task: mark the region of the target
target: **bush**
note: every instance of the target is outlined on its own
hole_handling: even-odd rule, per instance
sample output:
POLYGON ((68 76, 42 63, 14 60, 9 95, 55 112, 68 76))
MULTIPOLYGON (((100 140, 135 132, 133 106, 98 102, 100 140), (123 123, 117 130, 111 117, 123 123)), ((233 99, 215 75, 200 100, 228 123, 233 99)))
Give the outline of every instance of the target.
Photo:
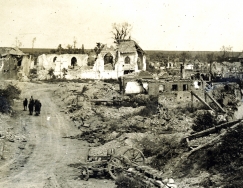
POLYGON ((48 71, 48 75, 50 75, 50 77, 55 79, 54 76, 55 76, 54 73, 54 69, 52 68, 51 67, 48 71))
POLYGON ((37 69, 35 68, 31 69, 30 70, 30 74, 37 74, 37 69))
POLYGON ((117 188, 147 188, 147 186, 136 180, 132 178, 127 177, 123 175, 122 175, 118 177, 116 181, 117 188))
POLYGON ((88 59, 88 64, 87 62, 88 66, 92 66, 93 67, 95 63, 96 58, 95 58, 91 56, 89 56, 88 59))
POLYGON ((205 156, 202 157, 206 160, 205 169, 208 171, 214 172, 216 174, 222 174, 223 179, 220 187, 235 188, 242 187, 242 177, 243 169, 242 171, 243 161, 243 138, 242 136, 243 132, 243 128, 242 124, 235 129, 229 129, 226 134, 220 141, 220 143, 209 149, 205 152, 205 156))
POLYGON ((11 112, 11 110, 10 103, 5 99, 7 98, 1 97, 0 98, 0 112, 3 113, 7 113, 11 112))
POLYGON ((192 129, 197 132, 199 132, 205 130, 209 128, 214 127, 214 126, 216 123, 215 117, 208 111, 202 111, 202 113, 198 114, 195 120, 194 121, 194 125, 193 123, 192 129))
POLYGON ((11 103, 13 99, 14 99, 17 98, 15 99, 19 98, 19 96, 21 92, 21 90, 15 86, 13 85, 8 85, 6 89, 0 89, 0 97, 2 97, 6 98, 7 101, 11 103))
POLYGON ((178 156, 180 152, 180 148, 184 150, 184 146, 182 140, 182 138, 173 136, 170 136, 166 137, 166 136, 161 138, 152 140, 147 138, 144 138, 141 142, 142 147, 143 145, 143 152, 145 157, 152 157, 151 164, 150 164, 153 168, 161 170, 166 163, 171 159, 178 156))
POLYGON ((10 104, 12 103, 13 99, 18 98, 19 98, 19 96, 21 92, 22 91, 15 86, 13 85, 8 85, 6 89, 0 89, 0 112, 4 113, 8 113, 11 112, 11 106, 10 104))

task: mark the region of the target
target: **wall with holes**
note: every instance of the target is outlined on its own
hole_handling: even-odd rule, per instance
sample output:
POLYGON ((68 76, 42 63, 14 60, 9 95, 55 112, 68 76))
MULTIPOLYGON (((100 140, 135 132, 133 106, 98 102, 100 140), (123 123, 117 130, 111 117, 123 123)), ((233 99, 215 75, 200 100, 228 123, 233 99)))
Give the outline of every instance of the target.
POLYGON ((72 65, 72 58, 75 62, 75 65, 80 66, 87 66, 88 55, 86 54, 60 54, 62 55, 54 54, 43 54, 39 56, 38 55, 37 64, 38 66, 47 69, 53 68, 55 71, 59 70, 63 68, 67 68, 72 65))

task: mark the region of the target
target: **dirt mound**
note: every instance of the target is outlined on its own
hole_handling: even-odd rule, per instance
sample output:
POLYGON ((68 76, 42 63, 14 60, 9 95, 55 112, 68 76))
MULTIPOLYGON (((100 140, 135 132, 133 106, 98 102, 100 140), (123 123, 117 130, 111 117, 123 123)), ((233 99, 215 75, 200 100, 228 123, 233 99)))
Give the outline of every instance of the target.
MULTIPOLYGON (((107 150, 113 148, 115 149, 117 154, 121 154, 127 149, 132 147, 141 149, 141 147, 139 144, 142 139, 148 135, 145 133, 126 133, 124 134, 123 134, 117 138, 115 138, 111 141, 103 145, 96 147, 91 148, 90 151, 90 155, 94 156, 98 155, 103 156, 107 155, 107 150)), ((116 134, 115 132, 112 134, 116 134)))

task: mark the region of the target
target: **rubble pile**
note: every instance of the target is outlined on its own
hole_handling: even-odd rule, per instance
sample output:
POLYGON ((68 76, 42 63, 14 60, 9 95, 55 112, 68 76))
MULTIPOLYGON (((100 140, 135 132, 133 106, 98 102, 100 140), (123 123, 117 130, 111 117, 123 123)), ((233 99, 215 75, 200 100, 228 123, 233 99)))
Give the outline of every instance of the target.
POLYGON ((165 176, 159 171, 147 166, 138 166, 134 168, 129 168, 123 175, 116 180, 116 182, 117 188, 128 187, 147 187, 151 188, 160 187, 164 187, 177 188, 177 186, 175 183, 174 179, 170 178, 166 178, 162 177, 165 176))
POLYGON ((100 147, 94 147, 90 148, 89 153, 90 156, 103 156, 107 155, 107 150, 113 148, 116 150, 116 154, 121 154, 128 148, 134 147, 135 148, 142 148, 141 144, 140 146, 139 144, 142 139, 147 136, 147 133, 125 133, 117 137, 119 135, 117 132, 113 132, 111 136, 113 138, 111 141, 99 146, 100 147))
POLYGON ((16 140, 24 142, 26 142, 26 137, 22 135, 16 135, 12 132, 9 130, 12 128, 8 129, 7 131, 0 131, 0 140, 4 139, 10 142, 15 142, 16 140))
POLYGON ((48 70, 38 70, 38 75, 37 80, 45 80, 50 78, 50 75, 48 75, 48 70))
POLYGON ((103 106, 100 106, 96 108, 95 109, 96 114, 99 114, 101 117, 109 119, 119 119, 134 115, 139 114, 139 113, 144 107, 145 106, 136 107, 138 108, 129 107, 125 107, 115 108, 103 106))
POLYGON ((90 100, 95 99, 111 99, 114 97, 121 97, 118 91, 118 84, 110 83, 106 83, 99 81, 90 81, 85 83, 63 83, 59 84, 59 88, 53 93, 58 96, 61 102, 67 105, 61 110, 69 115, 76 126, 80 129, 81 133, 72 136, 72 138, 82 139, 88 141, 91 146, 98 146, 106 143, 126 133, 143 133, 147 132, 149 134, 164 134, 179 130, 183 132, 187 131, 191 125, 192 121, 190 117, 185 117, 185 114, 181 114, 175 111, 172 111, 162 105, 156 106, 148 106, 157 112, 152 116, 151 116, 146 113, 152 111, 146 106, 152 104, 149 96, 147 95, 125 96, 121 104, 117 105, 102 103, 102 105, 98 105, 90 100), (76 93, 80 92, 78 99, 76 93), (134 107, 134 102, 137 105, 134 107))

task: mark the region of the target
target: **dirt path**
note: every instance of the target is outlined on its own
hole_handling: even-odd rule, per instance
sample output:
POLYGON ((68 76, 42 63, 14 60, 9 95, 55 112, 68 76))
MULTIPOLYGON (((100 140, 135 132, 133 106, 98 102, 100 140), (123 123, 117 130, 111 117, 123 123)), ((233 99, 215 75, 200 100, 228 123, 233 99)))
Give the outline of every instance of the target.
POLYGON ((79 171, 68 165, 83 162, 87 154, 88 147, 87 143, 79 140, 61 138, 64 136, 73 135, 77 134, 77 129, 60 111, 50 95, 57 85, 37 84, 25 83, 24 89, 21 96, 23 98, 32 96, 40 100, 42 104, 42 108, 40 116, 29 116, 27 111, 23 111, 22 105, 22 101, 16 103, 14 107, 19 114, 15 119, 10 119, 11 128, 15 135, 24 135, 27 141, 27 142, 20 141, 10 142, 6 142, 3 158, 5 159, 0 163, 0 187, 13 188, 13 187, 22 188, 36 188, 61 187, 65 188, 86 187, 95 187, 99 188, 106 187, 114 187, 114 181, 103 179, 91 179, 88 181, 83 181, 78 179, 79 171))

